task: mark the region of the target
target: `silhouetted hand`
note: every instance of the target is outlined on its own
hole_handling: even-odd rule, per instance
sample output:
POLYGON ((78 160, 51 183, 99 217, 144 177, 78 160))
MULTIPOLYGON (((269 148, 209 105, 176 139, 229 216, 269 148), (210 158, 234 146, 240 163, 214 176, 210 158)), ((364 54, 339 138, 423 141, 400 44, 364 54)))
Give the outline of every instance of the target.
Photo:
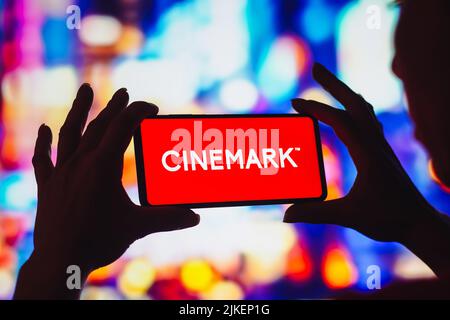
POLYGON ((292 100, 293 107, 300 113, 310 115, 331 126, 347 147, 358 171, 356 179, 349 193, 343 198, 320 203, 314 202, 295 204, 287 209, 284 222, 299 222, 338 225, 354 229, 373 239, 381 241, 396 241, 404 244, 424 260, 438 274, 448 272, 450 265, 450 230, 446 217, 436 211, 424 198, 416 188, 404 170, 385 138, 380 124, 377 120, 372 106, 338 79, 322 65, 314 64, 313 75, 317 82, 343 105, 345 110, 337 109, 316 101, 297 99, 292 100))
POLYGON ((56 166, 52 163, 50 155, 52 136, 50 128, 45 125, 41 126, 38 133, 33 161, 38 188, 38 205, 34 235, 34 251, 22 269, 14 298, 78 298, 79 290, 68 290, 66 284, 66 268, 70 265, 77 265, 81 269, 83 281, 92 270, 109 264, 119 258, 134 241, 151 233, 181 229, 194 226, 199 223, 199 216, 190 210, 177 207, 141 207, 131 202, 122 185, 123 155, 136 128, 145 117, 157 115, 158 110, 156 106, 143 102, 134 102, 127 107, 129 98, 125 88, 116 92, 104 110, 91 122, 83 133, 93 98, 93 91, 89 85, 85 84, 80 87, 77 96, 61 130, 59 136, 56 166))

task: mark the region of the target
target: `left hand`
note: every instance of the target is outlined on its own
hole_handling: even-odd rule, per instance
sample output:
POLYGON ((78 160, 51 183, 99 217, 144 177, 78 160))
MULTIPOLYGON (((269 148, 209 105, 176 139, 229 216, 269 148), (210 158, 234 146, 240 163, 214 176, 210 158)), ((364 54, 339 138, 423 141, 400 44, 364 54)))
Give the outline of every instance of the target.
MULTIPOLYGON (((84 279, 94 269, 107 265, 119 258, 134 241, 151 233, 174 230, 195 226, 199 223, 199 216, 188 209, 177 207, 142 207, 134 204, 129 198, 122 184, 123 156, 137 127, 145 117, 157 115, 158 110, 156 106, 143 102, 134 102, 127 107, 129 98, 125 89, 121 89, 116 92, 104 110, 91 122, 83 133, 93 98, 93 91, 89 85, 85 84, 80 87, 72 107, 59 134, 56 166, 52 163, 50 155, 52 136, 51 129, 44 124, 40 127, 36 143, 33 161, 38 188, 38 202, 34 236, 34 251, 29 261, 30 269, 40 269, 41 275, 46 269, 52 269, 60 275, 67 266, 75 264, 81 268, 84 279)), ((15 297, 20 297, 21 288, 19 287, 15 297)))

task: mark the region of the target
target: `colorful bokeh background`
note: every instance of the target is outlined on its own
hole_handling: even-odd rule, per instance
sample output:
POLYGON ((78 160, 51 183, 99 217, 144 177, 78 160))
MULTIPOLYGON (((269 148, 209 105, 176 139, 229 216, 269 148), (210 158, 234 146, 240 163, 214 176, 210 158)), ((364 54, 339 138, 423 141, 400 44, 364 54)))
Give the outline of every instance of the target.
MULTIPOLYGON (((292 113, 289 100, 294 97, 314 99, 339 106, 332 98, 313 82, 310 72, 313 61, 322 62, 374 105, 389 141, 404 166, 425 197, 440 210, 450 213, 449 194, 433 180, 423 148, 414 140, 401 85, 391 72, 392 38, 399 10, 387 0, 284 0, 117 0, 113 1, 57 0, 0 0, 0 75, 1 79, 0 132, 0 299, 11 298, 19 268, 32 251, 33 226, 36 207, 36 190, 31 161, 38 126, 44 122, 52 128, 55 138, 80 84, 89 81, 96 92, 92 116, 99 112, 116 89, 127 86, 131 100, 146 100, 158 104, 162 113, 292 113), (80 29, 68 28, 76 22, 77 7, 81 13, 80 29)), ((86 299, 241 299, 332 298, 341 288, 368 292, 367 279, 374 265, 380 267, 382 287, 397 280, 434 276, 427 267, 399 244, 375 242, 352 230, 328 225, 288 225, 281 222, 286 205, 197 210, 203 221, 193 229, 149 236, 134 243, 120 260, 91 274, 82 297, 86 299)), ((343 196, 352 185, 356 172, 348 153, 329 127, 321 126, 329 199, 343 196)), ((131 145, 125 158, 123 182, 131 198, 137 202, 137 191, 133 149, 131 145)))

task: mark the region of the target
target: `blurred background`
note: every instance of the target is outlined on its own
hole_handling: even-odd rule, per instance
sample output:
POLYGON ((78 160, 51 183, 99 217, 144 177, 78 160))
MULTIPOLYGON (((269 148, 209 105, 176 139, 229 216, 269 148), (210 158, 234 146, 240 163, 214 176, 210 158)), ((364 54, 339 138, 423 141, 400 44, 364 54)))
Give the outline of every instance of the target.
MULTIPOLYGON (((390 143, 413 180, 429 201, 441 211, 450 212, 449 191, 435 183, 423 148, 414 140, 401 86, 389 69, 393 54, 392 37, 399 10, 387 0, 284 0, 116 0, 112 1, 58 0, 0 0, 0 72, 1 84, 0 107, 0 299, 9 299, 13 292, 18 269, 31 253, 37 190, 30 161, 39 124, 45 123, 52 128, 55 139, 80 83, 90 82, 96 92, 91 118, 103 108, 115 90, 127 86, 131 100, 141 99, 159 104, 161 113, 291 113, 289 100, 294 97, 314 99, 338 106, 336 102, 315 84, 309 72, 314 61, 322 62, 373 104, 390 143)), ((290 225, 281 223, 285 205, 195 210, 202 216, 201 224, 194 229, 152 235, 134 243, 120 260, 92 273, 82 296, 86 299, 266 299, 331 298, 340 290, 369 291, 367 280, 375 266, 380 268, 382 287, 399 279, 433 277, 429 268, 398 244, 375 242, 352 230, 326 225, 290 225)), ((327 126, 320 126, 330 200, 345 195, 353 183, 356 171, 347 151, 327 126)), ((134 153, 131 145, 126 154, 123 182, 132 200, 137 202, 137 192, 134 153)))

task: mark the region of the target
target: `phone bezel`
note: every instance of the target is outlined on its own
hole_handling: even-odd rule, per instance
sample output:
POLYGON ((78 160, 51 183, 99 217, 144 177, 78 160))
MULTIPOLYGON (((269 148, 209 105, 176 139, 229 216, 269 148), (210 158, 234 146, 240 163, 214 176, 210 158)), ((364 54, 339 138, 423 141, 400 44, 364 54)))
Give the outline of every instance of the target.
POLYGON ((147 119, 187 119, 222 118, 288 118, 286 117, 310 118, 313 122, 315 132, 316 148, 318 157, 322 191, 322 193, 319 197, 311 198, 276 199, 272 200, 251 200, 223 202, 191 203, 169 204, 163 204, 153 205, 147 201, 147 195, 142 145, 141 124, 134 133, 134 145, 139 197, 141 205, 158 207, 169 206, 177 206, 193 208, 226 207, 260 205, 268 205, 281 204, 296 203, 314 200, 321 201, 325 200, 327 193, 327 189, 319 127, 317 120, 310 116, 298 114, 211 114, 204 115, 186 114, 175 114, 171 115, 159 115, 145 118, 147 119))

